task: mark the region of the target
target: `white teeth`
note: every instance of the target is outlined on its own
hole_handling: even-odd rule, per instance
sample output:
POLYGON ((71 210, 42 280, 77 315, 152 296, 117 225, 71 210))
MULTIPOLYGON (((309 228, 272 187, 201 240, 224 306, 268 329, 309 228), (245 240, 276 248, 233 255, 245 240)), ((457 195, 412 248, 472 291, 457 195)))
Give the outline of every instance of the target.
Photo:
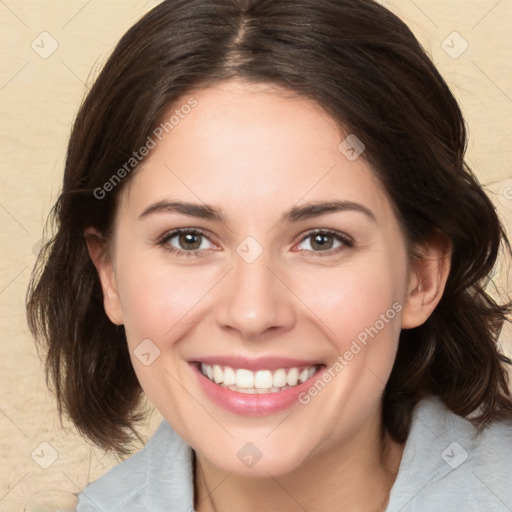
POLYGON ((279 369, 274 372, 273 379, 273 387, 279 388, 280 387, 284 387, 282 386, 286 385, 286 381, 287 375, 285 370, 283 369, 279 369))
POLYGON ((245 369, 236 369, 236 386, 240 388, 244 388, 248 389, 254 387, 254 375, 252 371, 245 369))
POLYGON ((261 388, 262 389, 252 388, 240 388, 234 385, 227 386, 221 382, 220 386, 231 390, 245 394, 261 394, 276 393, 290 388, 290 386, 284 386, 283 388, 279 388, 273 387, 269 389, 265 389, 261 388))
POLYGON ((226 386, 234 385, 236 382, 235 373, 233 369, 229 367, 226 367, 224 371, 224 376, 223 381, 226 386))
POLYGON ((299 383, 305 382, 308 379, 309 375, 308 369, 303 369, 300 374, 298 379, 299 381, 299 383))
POLYGON ((298 368, 291 368, 288 372, 287 379, 287 383, 289 386, 293 386, 297 385, 298 380, 299 372, 298 368))
POLYGON ((215 382, 215 383, 219 383, 223 381, 223 373, 222 368, 218 365, 214 365, 213 368, 213 378, 215 382))
POLYGON ((201 373, 210 380, 226 388, 243 393, 254 394, 274 393, 279 392, 302 383, 314 376, 319 369, 318 365, 302 368, 295 367, 291 368, 280 368, 274 371, 268 370, 260 370, 255 372, 245 369, 236 369, 229 367, 223 367, 219 365, 210 365, 203 363, 201 365, 201 373))
MULTIPOLYGON (((211 380, 213 380, 213 370, 212 366, 208 365, 206 365, 202 364, 202 368, 205 367, 206 369, 206 373, 207 377, 211 380)), ((204 369, 203 372, 204 374, 204 369)))
POLYGON ((254 388, 260 388, 269 389, 272 387, 273 381, 272 373, 268 370, 262 370, 256 372, 254 382, 254 388))

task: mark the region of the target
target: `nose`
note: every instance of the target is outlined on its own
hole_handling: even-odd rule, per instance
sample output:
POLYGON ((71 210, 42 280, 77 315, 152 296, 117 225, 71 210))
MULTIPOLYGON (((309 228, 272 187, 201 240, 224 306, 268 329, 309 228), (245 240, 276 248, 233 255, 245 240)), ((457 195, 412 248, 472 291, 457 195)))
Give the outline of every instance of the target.
POLYGON ((215 310, 216 321, 221 328, 236 334, 246 340, 255 341, 270 333, 284 332, 292 328, 296 321, 296 315, 293 292, 286 284, 277 271, 270 267, 270 262, 262 256, 252 263, 248 263, 235 255, 234 267, 222 284, 222 288, 215 310))

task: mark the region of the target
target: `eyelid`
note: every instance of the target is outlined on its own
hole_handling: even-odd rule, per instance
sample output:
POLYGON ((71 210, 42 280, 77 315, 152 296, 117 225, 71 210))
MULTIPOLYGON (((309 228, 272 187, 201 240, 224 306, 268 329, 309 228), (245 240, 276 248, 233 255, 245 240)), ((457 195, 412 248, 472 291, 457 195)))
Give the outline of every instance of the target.
POLYGON ((313 251, 300 249, 299 251, 303 251, 307 253, 313 253, 316 255, 330 255, 344 249, 352 247, 355 245, 353 238, 346 233, 331 229, 327 228, 315 228, 301 235, 299 241, 294 244, 294 247, 300 244, 310 237, 316 234, 327 234, 332 236, 341 242, 342 246, 338 248, 321 251, 313 251))
POLYGON ((200 235, 207 239, 212 245, 218 245, 212 239, 212 234, 208 231, 201 228, 186 227, 184 228, 177 228, 167 231, 156 239, 156 245, 161 246, 166 250, 173 254, 182 255, 189 257, 201 256, 205 251, 212 250, 210 249, 204 249, 186 250, 175 247, 168 244, 169 240, 180 234, 185 233, 200 235))
MULTIPOLYGON (((171 246, 167 241, 182 233, 189 233, 203 236, 213 245, 219 245, 213 240, 214 236, 207 230, 200 228, 185 227, 183 228, 177 228, 167 231, 156 240, 157 244, 164 247, 168 251, 174 254, 183 255, 190 257, 200 257, 205 252, 212 249, 202 249, 186 250, 171 246)), ((327 228, 314 228, 302 234, 299 239, 294 245, 295 247, 316 234, 326 234, 331 236, 340 242, 341 246, 336 248, 323 251, 316 251, 300 249, 295 251, 313 254, 321 256, 325 256, 334 254, 344 249, 353 247, 355 243, 352 237, 343 232, 327 228)))

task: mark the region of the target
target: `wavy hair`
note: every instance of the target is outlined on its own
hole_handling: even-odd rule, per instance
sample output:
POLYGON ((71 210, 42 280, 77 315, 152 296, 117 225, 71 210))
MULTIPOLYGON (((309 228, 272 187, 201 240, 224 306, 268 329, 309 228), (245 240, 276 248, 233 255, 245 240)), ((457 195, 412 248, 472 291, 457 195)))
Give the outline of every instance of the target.
POLYGON ((512 362, 497 349, 497 340, 511 304, 498 304, 484 288, 503 246, 511 249, 494 207, 465 161, 466 133, 461 111, 447 85, 408 27, 395 15, 373 0, 166 0, 149 12, 122 37, 81 105, 70 136, 62 190, 51 216, 56 232, 39 257, 27 295, 28 323, 46 360, 47 380, 56 392, 60 412, 68 415, 82 434, 101 447, 124 454, 137 433, 136 424, 143 417, 141 388, 131 364, 124 329, 111 323, 105 313, 99 279, 88 252, 83 231, 91 225, 108 240, 119 194, 137 168, 101 199, 96 192, 145 142, 174 101, 195 89, 234 78, 279 86, 318 103, 346 132, 355 134, 367 146, 363 156, 378 176, 392 203, 410 248, 441 235, 451 240, 453 250, 451 269, 443 297, 429 319, 420 327, 401 331, 397 357, 383 397, 383 422, 396 441, 406 440, 414 406, 423 397, 436 394, 455 414, 471 418, 480 427, 498 418, 512 418, 512 400, 505 367, 512 362))

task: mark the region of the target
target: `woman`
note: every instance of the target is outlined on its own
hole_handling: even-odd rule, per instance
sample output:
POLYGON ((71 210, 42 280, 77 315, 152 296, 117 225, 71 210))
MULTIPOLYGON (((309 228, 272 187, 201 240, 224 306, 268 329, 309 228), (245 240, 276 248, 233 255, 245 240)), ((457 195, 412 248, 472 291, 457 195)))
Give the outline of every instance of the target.
POLYGON ((512 405, 505 366, 511 362, 497 350, 496 341, 510 306, 496 304, 483 288, 506 238, 492 205, 464 161, 466 137, 461 113, 447 86, 408 28, 389 11, 371 0, 229 1, 170 1, 162 2, 125 34, 80 109, 70 140, 62 193, 54 211, 58 229, 29 291, 28 310, 31 329, 47 350, 47 365, 60 405, 84 435, 103 448, 126 454, 142 412, 140 405, 143 391, 165 419, 144 449, 83 490, 77 511, 247 511, 346 510, 357 511, 506 510, 511 507, 512 405))

